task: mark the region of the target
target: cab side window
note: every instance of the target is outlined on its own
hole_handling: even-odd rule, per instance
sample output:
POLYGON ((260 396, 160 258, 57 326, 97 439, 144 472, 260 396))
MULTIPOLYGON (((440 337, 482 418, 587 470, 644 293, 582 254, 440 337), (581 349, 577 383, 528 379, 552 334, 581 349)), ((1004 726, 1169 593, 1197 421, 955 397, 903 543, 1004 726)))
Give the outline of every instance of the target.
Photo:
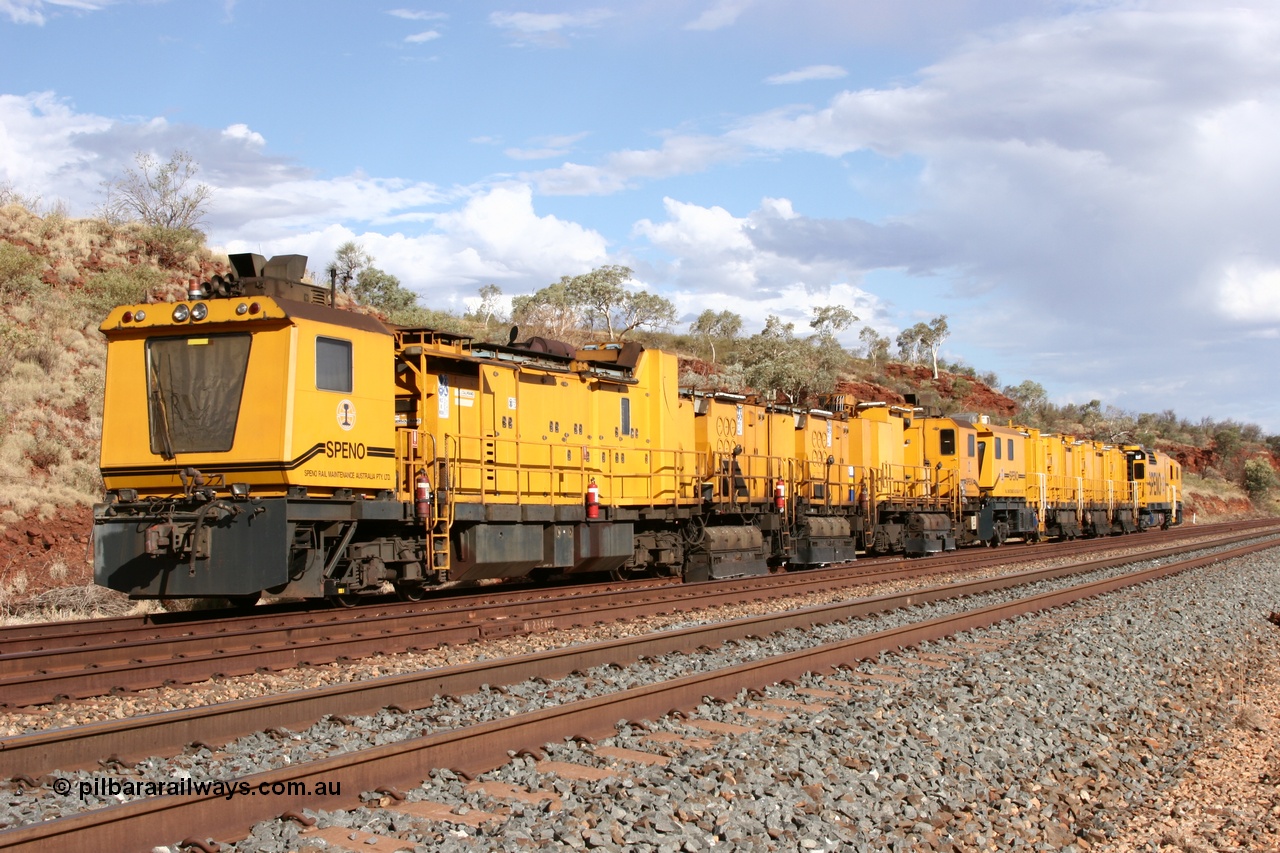
POLYGON ((317 336, 316 341, 316 386, 318 390, 332 391, 351 394, 353 387, 353 374, 352 345, 350 341, 317 336))
POLYGON ((948 428, 939 430, 940 452, 941 455, 952 456, 956 455, 956 436, 955 429, 951 428, 948 428))

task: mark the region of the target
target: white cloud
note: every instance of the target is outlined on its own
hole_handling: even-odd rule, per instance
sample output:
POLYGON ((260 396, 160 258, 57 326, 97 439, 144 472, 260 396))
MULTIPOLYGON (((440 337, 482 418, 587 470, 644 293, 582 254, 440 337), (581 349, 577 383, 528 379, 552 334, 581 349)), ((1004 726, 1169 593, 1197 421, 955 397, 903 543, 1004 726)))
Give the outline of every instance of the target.
POLYGON ((126 123, 76 111, 65 101, 48 92, 27 96, 0 95, 0 178, 25 194, 65 202, 74 215, 89 215, 102 201, 102 183, 134 165, 135 152, 150 152, 165 160, 176 150, 188 151, 200 168, 196 179, 213 187, 208 224, 221 240, 244 234, 262 235, 266 239, 336 221, 385 223, 425 216, 424 210, 447 202, 451 197, 430 183, 371 177, 359 174, 322 179, 288 161, 265 154, 266 139, 243 122, 218 130, 170 124, 160 117, 126 123))
POLYGON ((544 137, 534 140, 538 147, 528 148, 508 148, 503 152, 512 159, 523 160, 545 159, 564 156, 570 152, 576 143, 586 137, 589 133, 581 133, 544 137))
POLYGON ((523 183, 496 187, 472 198, 462 209, 438 215, 434 220, 435 227, 461 243, 478 249, 511 269, 547 269, 574 268, 568 271, 587 271, 591 265, 603 262, 606 257, 604 237, 594 231, 550 215, 538 216, 534 210, 532 189, 523 183))
MULTIPOLYGON (((976 38, 901 85, 842 92, 820 108, 794 107, 748 117, 726 134, 746 150, 779 156, 806 151, 841 160, 854 152, 918 179, 904 194, 919 206, 899 213, 900 223, 805 219, 756 229, 755 243, 797 260, 830 258, 843 247, 849 261, 883 267, 915 258, 923 271, 949 284, 932 313, 949 313, 972 341, 973 363, 1013 368, 1067 394, 1121 362, 1141 367, 1107 399, 1117 405, 1155 410, 1170 406, 1160 370, 1178 369, 1179 399, 1217 417, 1262 416, 1242 406, 1225 412, 1214 395, 1249 396, 1233 384, 1227 365, 1265 361, 1265 336, 1252 336, 1258 323, 1275 323, 1280 306, 1280 258, 1270 224, 1280 219, 1280 165, 1269 141, 1280 134, 1280 19, 1272 9, 1183 4, 1169 7, 1137 4, 1096 8, 1048 20, 1031 18, 976 38), (1095 344, 1108 354, 1092 367, 1087 354, 1095 344)), ((904 292, 903 307, 917 301, 904 292)))
POLYGON ((209 220, 214 230, 229 236, 252 235, 261 239, 274 239, 332 222, 365 222, 384 226, 423 221, 433 215, 423 209, 442 204, 449 197, 433 185, 396 179, 378 179, 358 174, 325 179, 293 174, 283 170, 278 174, 265 173, 262 180, 216 185, 209 220))
POLYGON ((634 231, 677 256, 684 257, 720 257, 732 253, 751 253, 753 246, 745 231, 748 223, 745 218, 735 217, 722 207, 716 206, 710 208, 666 198, 663 202, 668 218, 666 222, 654 223, 647 219, 640 220, 634 227, 634 231))
MULTIPOLYGON (((683 321, 712 306, 742 315, 746 335, 760 330, 770 314, 796 324, 797 334, 809 334, 808 322, 817 306, 842 305, 851 309, 865 323, 882 325, 886 311, 881 299, 850 279, 847 266, 829 263, 808 263, 758 248, 751 234, 759 217, 785 217, 794 215, 789 200, 764 199, 760 209, 745 217, 737 217, 720 207, 705 207, 668 198, 663 201, 667 216, 665 222, 639 221, 633 231, 672 257, 670 265, 655 267, 656 277, 666 282, 683 321)), ((858 327, 845 332, 845 346, 856 345, 858 327)))
POLYGON ((1252 263, 1231 264, 1224 270, 1216 286, 1217 298, 1212 301, 1220 312, 1232 320, 1248 324, 1267 323, 1280 323, 1280 266, 1262 266, 1252 263))
MULTIPOLYGON (((754 234, 762 221, 785 221, 799 219, 788 199, 763 199, 759 209, 741 218, 718 206, 707 207, 665 198, 666 221, 639 220, 632 232, 669 256, 670 263, 654 265, 654 276, 676 290, 674 300, 682 314, 697 314, 709 305, 724 307, 742 315, 754 332, 760 328, 770 313, 796 323, 799 330, 805 332, 814 307, 837 304, 851 308, 865 323, 884 324, 887 313, 883 302, 856 282, 857 271, 843 261, 801 259, 761 247, 754 234)), ((854 345, 858 329, 848 331, 846 345, 854 345)))
POLYGON ((415 44, 423 43, 437 39, 441 37, 441 32, 434 30, 429 30, 410 35, 405 37, 404 41, 408 43, 415 44))
POLYGON ((568 45, 567 36, 576 31, 595 28, 615 15, 607 9, 592 9, 577 13, 494 12, 489 15, 490 24, 505 32, 518 44, 530 43, 550 47, 563 47, 568 45))
POLYGON ((106 176, 96 171, 98 156, 77 144, 79 139, 108 131, 112 123, 104 117, 76 113, 67 103, 49 91, 26 96, 0 95, 0 178, 25 194, 43 197, 46 201, 63 200, 84 213, 94 206, 101 181, 106 176))
POLYGON ((449 17, 446 13, 424 11, 420 10, 400 9, 394 9, 386 13, 392 16, 406 20, 419 21, 440 20, 449 17))
POLYGON ((359 232, 342 225, 321 226, 322 217, 312 218, 313 228, 264 240, 256 238, 262 229, 248 229, 246 238, 229 240, 228 251, 256 251, 267 255, 294 252, 310 255, 312 268, 322 268, 340 244, 350 239, 361 243, 374 256, 376 265, 400 278, 403 284, 422 295, 422 304, 432 308, 460 310, 478 287, 491 282, 501 285, 508 295, 531 292, 568 274, 577 274, 609 262, 606 240, 599 233, 551 215, 538 215, 534 209, 532 190, 526 185, 510 184, 475 193, 459 208, 420 217, 429 230, 420 234, 383 230, 359 232))
POLYGON ((0 14, 8 15, 12 22, 20 24, 30 24, 41 26, 46 23, 45 9, 49 6, 84 11, 97 11, 110 4, 111 0, 102 0, 98 2, 91 0, 0 0, 0 14))
POLYGON ((254 147, 261 147, 265 145, 265 138, 260 134, 251 130, 246 124, 238 123, 230 126, 222 131, 224 137, 232 139, 240 140, 254 147))
POLYGON ((704 11, 696 18, 685 25, 684 29, 712 31, 722 29, 733 25, 744 11, 753 4, 754 0, 717 0, 712 6, 704 11))
POLYGON ((839 79, 847 76, 848 72, 843 67, 832 65, 814 65, 793 71, 766 77, 765 82, 772 85, 779 85, 799 83, 815 80, 822 80, 839 79))
POLYGON ((630 186, 638 179, 654 179, 701 172, 718 163, 732 162, 742 156, 739 147, 728 141, 708 136, 670 136, 659 149, 625 150, 611 153, 601 167, 567 163, 560 167, 522 176, 534 183, 542 193, 554 195, 602 195, 617 192, 630 186))

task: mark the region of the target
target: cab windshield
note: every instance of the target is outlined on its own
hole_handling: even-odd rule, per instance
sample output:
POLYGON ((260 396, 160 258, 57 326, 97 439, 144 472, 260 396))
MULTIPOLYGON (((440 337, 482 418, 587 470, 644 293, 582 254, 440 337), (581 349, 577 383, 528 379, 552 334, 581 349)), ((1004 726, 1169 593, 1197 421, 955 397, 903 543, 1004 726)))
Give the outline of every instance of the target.
POLYGON ((250 334, 217 335, 157 338, 148 341, 146 362, 151 450, 168 460, 181 453, 229 451, 233 444, 250 348, 250 334))

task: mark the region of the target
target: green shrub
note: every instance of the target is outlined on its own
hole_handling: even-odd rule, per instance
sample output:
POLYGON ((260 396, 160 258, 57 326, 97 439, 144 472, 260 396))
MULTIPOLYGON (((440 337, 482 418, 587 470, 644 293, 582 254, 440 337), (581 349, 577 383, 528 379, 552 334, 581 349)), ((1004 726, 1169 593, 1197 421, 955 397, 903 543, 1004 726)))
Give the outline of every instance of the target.
POLYGON ((54 467, 70 461, 70 453, 61 441, 55 438, 45 437, 30 437, 25 444, 25 455, 35 469, 48 472, 54 467))
POLYGON ((40 275, 45 263, 20 245, 0 242, 0 295, 8 299, 37 295, 44 287, 40 275))
POLYGON ((1268 460, 1261 457, 1256 457, 1247 461, 1244 466, 1244 487, 1252 499, 1263 499, 1277 484, 1277 473, 1268 460))
POLYGON ((145 251, 164 269, 183 269, 191 259, 199 254, 204 245, 204 235, 199 231, 188 228, 171 228, 160 226, 147 226, 142 230, 141 237, 145 251))
POLYGON ((150 266, 134 266, 103 271, 88 278, 78 300, 84 311, 99 321, 115 306, 144 302, 151 290, 164 282, 164 275, 150 266))

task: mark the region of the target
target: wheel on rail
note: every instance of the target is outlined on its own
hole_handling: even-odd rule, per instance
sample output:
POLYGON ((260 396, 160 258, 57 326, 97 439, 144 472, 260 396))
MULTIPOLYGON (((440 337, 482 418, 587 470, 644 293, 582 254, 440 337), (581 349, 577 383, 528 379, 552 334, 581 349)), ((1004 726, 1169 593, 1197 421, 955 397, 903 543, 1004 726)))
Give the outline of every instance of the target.
POLYGON ((363 603, 363 597, 354 593, 346 593, 342 594, 337 594, 330 596, 328 600, 335 606, 343 608, 351 608, 363 603))
POLYGON ((255 606, 259 603, 261 596, 261 591, 243 595, 226 596, 226 598, 231 608, 238 610, 251 608, 255 606))
POLYGON ((701 546, 706 538, 706 521, 700 516, 695 515, 688 520, 683 532, 686 544, 689 548, 695 548, 701 546))
POLYGON ((427 592, 426 588, 419 584, 401 584, 396 586, 396 595, 399 600, 405 602, 415 602, 423 600, 426 596, 427 592))

